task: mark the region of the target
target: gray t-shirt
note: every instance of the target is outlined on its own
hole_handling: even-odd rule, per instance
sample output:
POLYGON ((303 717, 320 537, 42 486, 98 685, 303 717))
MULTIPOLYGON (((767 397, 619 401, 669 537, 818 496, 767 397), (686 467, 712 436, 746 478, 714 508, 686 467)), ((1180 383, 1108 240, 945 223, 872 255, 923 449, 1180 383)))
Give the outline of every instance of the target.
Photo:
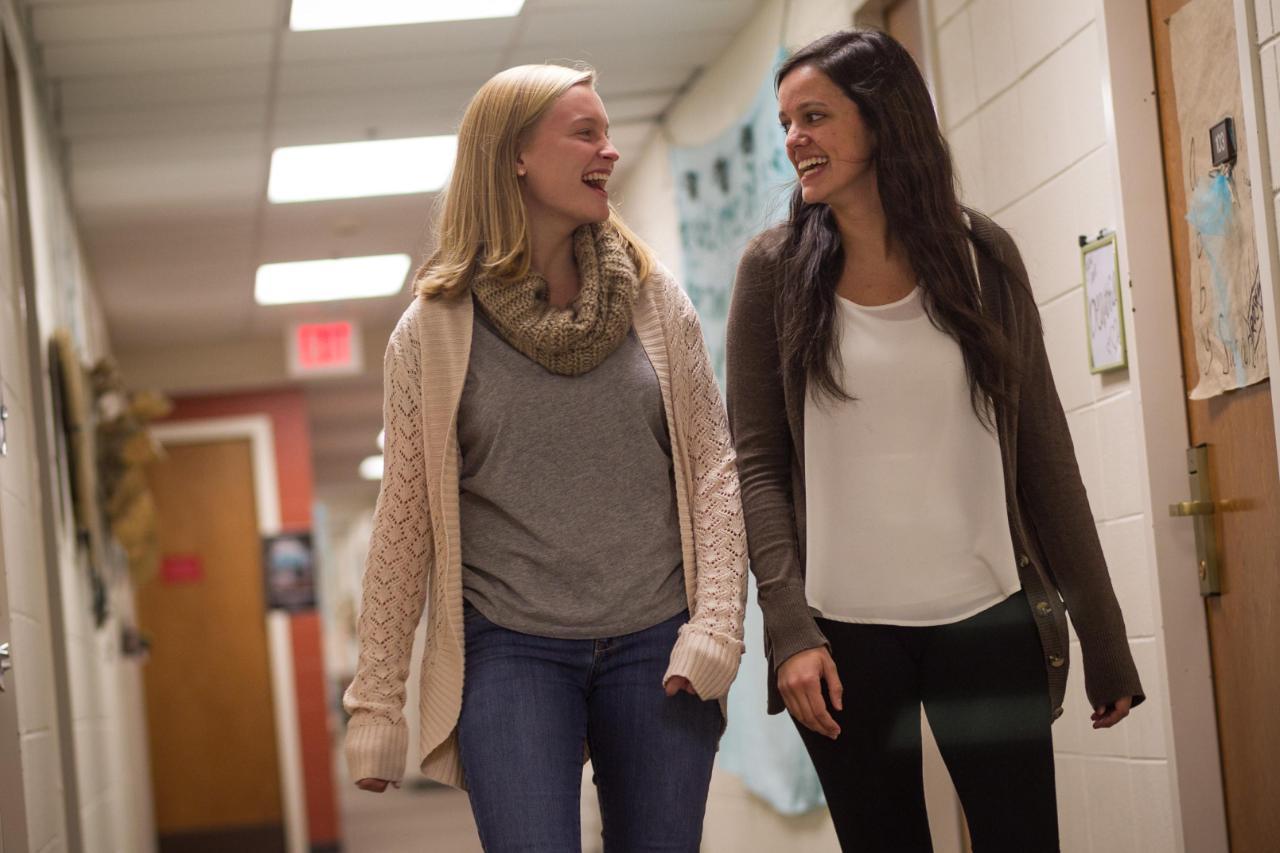
POLYGON ((468 371, 458 413, 463 581, 464 598, 491 621, 512 630, 540 636, 571 639, 617 637, 655 625, 687 608, 670 444, 658 378, 634 332, 602 364, 586 374, 571 377, 554 374, 510 346, 476 308, 468 371))

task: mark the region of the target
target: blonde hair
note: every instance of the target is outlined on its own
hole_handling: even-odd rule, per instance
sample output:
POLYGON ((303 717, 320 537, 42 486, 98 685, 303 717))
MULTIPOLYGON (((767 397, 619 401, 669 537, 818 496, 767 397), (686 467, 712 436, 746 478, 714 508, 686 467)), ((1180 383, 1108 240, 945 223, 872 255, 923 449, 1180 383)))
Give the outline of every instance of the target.
MULTIPOLYGON (((453 296, 466 291, 473 273, 481 271, 514 281, 530 273, 530 254, 528 220, 516 173, 516 160, 532 129, 557 99, 578 84, 595 85, 596 74, 593 68, 541 64, 517 66, 498 73, 484 84, 469 102, 459 128, 455 167, 437 209, 437 246, 416 274, 415 292, 424 297, 453 296)), ((654 267, 649 249, 627 228, 611 205, 607 225, 623 238, 642 282, 654 267)))

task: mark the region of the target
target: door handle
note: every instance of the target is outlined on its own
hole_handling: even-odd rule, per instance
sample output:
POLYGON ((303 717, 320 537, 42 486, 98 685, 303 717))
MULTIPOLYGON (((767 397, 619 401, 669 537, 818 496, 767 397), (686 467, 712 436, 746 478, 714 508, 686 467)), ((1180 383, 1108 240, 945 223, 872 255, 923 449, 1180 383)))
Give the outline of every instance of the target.
POLYGON ((10 642, 0 643, 0 692, 5 692, 6 688, 3 675, 12 669, 10 649, 10 642))
POLYGON ((1197 570, 1201 596, 1207 597, 1221 594, 1218 548, 1214 517, 1219 512, 1234 509, 1232 501, 1214 501, 1209 476, 1209 447, 1206 443, 1187 449, 1187 465, 1192 499, 1169 505, 1170 516, 1193 518, 1197 556, 1197 570))
POLYGON ((1170 516, 1181 517, 1207 515, 1215 514, 1216 505, 1210 501, 1188 500, 1169 505, 1170 516))

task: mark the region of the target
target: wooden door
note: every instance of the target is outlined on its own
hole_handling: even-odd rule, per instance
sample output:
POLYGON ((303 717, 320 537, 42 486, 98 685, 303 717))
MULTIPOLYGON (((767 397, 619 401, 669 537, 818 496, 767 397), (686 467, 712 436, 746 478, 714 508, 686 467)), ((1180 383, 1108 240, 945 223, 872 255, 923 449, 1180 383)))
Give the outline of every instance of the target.
MULTIPOLYGON (((1222 595, 1206 599, 1230 848, 1241 853, 1276 849, 1280 832, 1280 808, 1275 807, 1280 785, 1280 679, 1275 676, 1275 658, 1280 649, 1280 492, 1269 380, 1203 401, 1186 401, 1191 443, 1209 445, 1212 492, 1217 501, 1232 500, 1235 510, 1214 515, 1221 562, 1222 595)), ((1202 134, 1207 148, 1208 128, 1180 129, 1175 98, 1168 19, 1190 0, 1148 0, 1157 73, 1158 98, 1184 374, 1189 392, 1198 374, 1190 324, 1190 264, 1193 251, 1185 218, 1187 207, 1181 140, 1184 131, 1202 134)), ((1238 57, 1233 50, 1219 61, 1235 65, 1238 57)), ((1247 164, 1240 163, 1236 178, 1247 174, 1247 164)), ((1231 2, 1223 4, 1230 16, 1231 2)))
POLYGON ((228 440, 166 447, 166 459, 152 468, 149 477, 158 508, 162 551, 168 563, 161 575, 139 591, 139 623, 154 645, 146 671, 146 698, 156 817, 162 850, 236 849, 242 853, 284 849, 282 808, 265 621, 265 599, 249 440, 228 440))

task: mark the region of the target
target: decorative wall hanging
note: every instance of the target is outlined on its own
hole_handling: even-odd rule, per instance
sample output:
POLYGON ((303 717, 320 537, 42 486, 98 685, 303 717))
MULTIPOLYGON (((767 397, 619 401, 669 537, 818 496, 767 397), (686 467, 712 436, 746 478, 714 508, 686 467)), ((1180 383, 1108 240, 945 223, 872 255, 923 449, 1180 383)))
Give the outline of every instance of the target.
POLYGON ((68 487, 76 540, 87 563, 95 623, 101 627, 107 616, 107 587, 105 575, 110 558, 102 521, 94 432, 95 426, 94 402, 87 377, 69 330, 59 327, 53 332, 49 344, 51 380, 60 435, 58 446, 61 459, 59 469, 68 487))
MULTIPOLYGON (((1225 152, 1223 134, 1234 131, 1240 120, 1224 126, 1223 118, 1244 116, 1231 0, 1193 0, 1171 17, 1170 30, 1175 89, 1192 253, 1190 268, 1190 305, 1199 380, 1189 397, 1203 399, 1259 382, 1270 375, 1267 360, 1261 286, 1249 181, 1234 175, 1234 159, 1215 157, 1214 142, 1225 152)), ((1250 154, 1243 136, 1231 140, 1230 148, 1240 162, 1247 163, 1250 154)))
POLYGON ((98 452, 97 458, 105 513, 113 536, 124 551, 130 574, 135 584, 144 584, 156 575, 161 558, 156 509, 146 477, 146 467, 161 458, 161 448, 147 430, 148 423, 167 416, 172 410, 172 403, 162 395, 147 391, 135 392, 127 389, 113 360, 103 359, 96 364, 91 374, 98 412, 97 438, 98 452))
MULTIPOLYGON (((713 141, 701 146, 671 149, 683 262, 683 284, 699 313, 704 334, 717 376, 723 385, 725 327, 734 277, 743 249, 752 237, 784 218, 795 175, 785 154, 784 135, 778 123, 771 67, 746 113, 713 141)), ((801 814, 824 803, 820 785, 798 734, 786 714, 770 717, 765 713, 767 665, 764 655, 763 624, 753 582, 749 582, 744 632, 746 649, 738 676, 729 695, 729 724, 721 743, 719 765, 742 779, 745 786, 782 814, 801 814)))
POLYGON ((1091 373, 1099 373, 1125 368, 1127 364, 1127 356, 1122 295, 1115 233, 1101 234, 1092 242, 1080 236, 1081 256, 1085 294, 1085 315, 1091 373))

